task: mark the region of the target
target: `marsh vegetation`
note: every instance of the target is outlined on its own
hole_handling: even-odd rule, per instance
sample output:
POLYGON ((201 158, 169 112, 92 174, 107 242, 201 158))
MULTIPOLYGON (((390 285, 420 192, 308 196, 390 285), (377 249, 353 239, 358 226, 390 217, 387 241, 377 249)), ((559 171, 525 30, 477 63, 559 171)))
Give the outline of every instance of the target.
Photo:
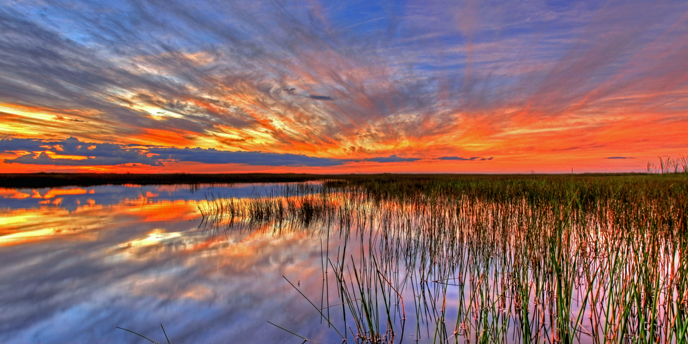
MULTIPOLYGON (((259 198, 239 199, 211 195, 198 206, 203 216, 202 227, 211 231, 265 231, 277 236, 298 231, 321 237, 321 292, 316 295, 302 292, 300 282, 284 277, 294 293, 309 303, 337 341, 352 343, 387 343, 408 342, 463 343, 688 343, 688 180, 685 174, 655 175, 585 176, 378 176, 332 180, 317 184, 281 185, 259 198)), ((276 322, 272 328, 294 338, 295 343, 309 338, 276 322)))

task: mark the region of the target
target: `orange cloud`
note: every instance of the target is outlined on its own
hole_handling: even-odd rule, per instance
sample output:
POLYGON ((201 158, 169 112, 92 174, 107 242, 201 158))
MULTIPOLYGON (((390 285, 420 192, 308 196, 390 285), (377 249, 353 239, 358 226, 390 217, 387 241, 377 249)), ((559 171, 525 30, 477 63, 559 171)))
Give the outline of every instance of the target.
MULTIPOLYGON (((44 199, 50 199, 58 196, 69 195, 79 195, 86 194, 90 191, 85 189, 79 188, 69 188, 67 189, 51 189, 46 192, 42 197, 44 199)), ((40 194, 37 192, 34 193, 40 197, 40 194)))
POLYGON ((28 193, 22 192, 18 190, 14 189, 12 189, 0 188, 0 197, 5 198, 18 199, 22 199, 32 197, 28 193))
MULTIPOLYGON (((68 154, 56 146, 46 150, 6 150, 0 153, 0 172, 282 172, 478 172, 567 171, 572 164, 583 171, 640 169, 655 156, 684 154, 688 93, 687 6, 680 3, 658 5, 634 1, 593 6, 568 7, 534 6, 529 1, 494 7, 470 0, 451 4, 412 1, 398 6, 404 17, 389 18, 389 13, 376 13, 379 21, 395 20, 387 32, 354 18, 346 25, 313 8, 287 8, 296 15, 283 17, 284 8, 249 8, 208 18, 189 13, 178 21, 191 20, 189 32, 168 32, 169 37, 146 36, 147 49, 106 35, 97 35, 108 48, 98 57, 72 40, 43 41, 31 32, 18 32, 13 44, 41 41, 43 49, 54 57, 68 51, 78 61, 91 61, 89 66, 73 66, 69 73, 46 60, 33 58, 20 49, 9 49, 24 71, 13 78, 0 78, 1 85, 8 91, 0 106, 0 137, 41 139, 56 142, 72 136, 86 143, 199 148, 233 151, 300 154, 312 157, 358 160, 333 166, 281 167, 211 164, 167 160, 154 162, 160 166, 117 161, 105 167, 82 155, 68 154), (224 27, 229 21, 246 30, 235 37, 227 32, 217 37, 215 48, 193 44, 172 48, 167 41, 195 41, 189 38, 215 36, 210 27, 224 27), (362 160, 392 156, 420 159, 410 163, 374 163, 362 160), (495 157, 479 163, 436 161, 443 157, 495 157), (635 161, 607 161, 606 156, 633 156, 635 161), (250 42, 237 37, 254 36, 250 42), (201 28, 193 23, 210 22, 201 28)), ((34 20, 36 30, 65 38, 71 35, 34 20)), ((126 19, 113 15, 109 24, 128 25, 126 19)), ((113 28, 97 26, 84 31, 103 29, 110 33, 113 28)), ((155 158, 142 148, 142 158, 155 158)), ((64 12, 62 19, 69 20, 72 14, 64 12)))

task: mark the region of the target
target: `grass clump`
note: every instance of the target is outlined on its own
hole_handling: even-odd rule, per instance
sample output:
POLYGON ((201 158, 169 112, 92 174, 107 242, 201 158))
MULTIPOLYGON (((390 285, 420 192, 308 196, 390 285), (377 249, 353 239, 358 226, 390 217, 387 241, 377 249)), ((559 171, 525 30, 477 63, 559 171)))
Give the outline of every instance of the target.
POLYGON ((360 343, 392 343, 404 340, 440 343, 688 343, 688 177, 683 174, 654 175, 500 176, 373 176, 284 187, 265 197, 245 200, 210 198, 202 208, 206 227, 236 230, 308 231, 338 242, 337 250, 323 252, 323 290, 320 309, 304 294, 342 341, 360 343), (341 323, 333 323, 329 304, 336 305, 341 323))

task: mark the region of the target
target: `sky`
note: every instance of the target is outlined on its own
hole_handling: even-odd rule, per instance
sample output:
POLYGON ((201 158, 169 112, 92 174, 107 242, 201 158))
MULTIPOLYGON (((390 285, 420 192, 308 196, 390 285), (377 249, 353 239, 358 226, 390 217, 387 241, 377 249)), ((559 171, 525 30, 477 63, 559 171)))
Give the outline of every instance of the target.
POLYGON ((688 154, 688 1, 483 1, 469 0, 447 1, 196 1, 154 0, 118 1, 68 1, 0 0, 0 172, 77 172, 188 173, 249 172, 343 173, 416 172, 459 173, 546 173, 643 171, 660 157, 688 154))

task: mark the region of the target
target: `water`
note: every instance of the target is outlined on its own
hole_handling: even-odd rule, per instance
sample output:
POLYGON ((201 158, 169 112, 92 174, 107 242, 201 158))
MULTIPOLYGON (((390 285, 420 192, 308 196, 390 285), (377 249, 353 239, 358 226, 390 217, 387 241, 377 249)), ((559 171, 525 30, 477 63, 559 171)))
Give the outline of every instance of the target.
POLYGON ((163 324, 172 343, 294 343, 297 338, 266 323, 270 321, 316 340, 327 340, 332 334, 321 323, 319 314, 281 276, 286 276, 309 295, 320 295, 322 287, 321 266, 321 236, 301 232, 283 233, 279 235, 259 229, 252 231, 212 231, 198 228, 201 221, 198 204, 211 194, 238 197, 254 197, 270 190, 269 185, 203 187, 171 186, 108 186, 35 189, 0 189, 0 343, 143 343, 147 341, 115 327, 131 329, 159 342, 166 342, 159 324, 163 324))
POLYGON ((446 343, 500 342, 504 343, 557 342, 568 335, 574 343, 594 343, 616 338, 654 338, 665 343, 684 342, 677 334, 688 327, 684 271, 688 271, 683 251, 685 240, 680 229, 682 211, 673 211, 655 199, 643 205, 624 202, 597 202, 585 212, 570 207, 563 217, 559 203, 534 205, 520 198, 494 202, 466 197, 427 197, 421 194, 405 199, 381 198, 362 188, 335 189, 318 183, 223 186, 105 186, 78 188, 0 190, 0 343, 144 343, 148 341, 116 327, 129 329, 164 343, 163 323, 172 343, 301 343, 305 337, 310 343, 379 342, 446 343))

